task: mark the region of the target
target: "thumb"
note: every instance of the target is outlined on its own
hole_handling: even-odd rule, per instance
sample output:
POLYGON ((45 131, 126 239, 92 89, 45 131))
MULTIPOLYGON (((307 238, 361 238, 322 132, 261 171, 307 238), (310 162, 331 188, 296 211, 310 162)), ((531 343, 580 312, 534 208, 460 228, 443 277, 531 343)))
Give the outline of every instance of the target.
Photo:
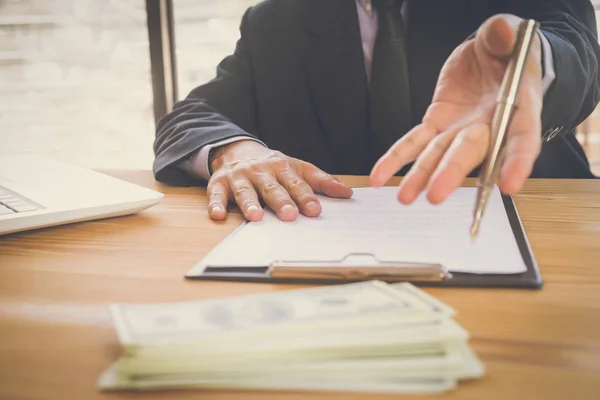
POLYGON ((485 53, 501 61, 507 60, 511 54, 516 41, 517 36, 516 32, 520 19, 513 15, 504 14, 494 16, 485 21, 477 32, 476 41, 476 46, 485 53))

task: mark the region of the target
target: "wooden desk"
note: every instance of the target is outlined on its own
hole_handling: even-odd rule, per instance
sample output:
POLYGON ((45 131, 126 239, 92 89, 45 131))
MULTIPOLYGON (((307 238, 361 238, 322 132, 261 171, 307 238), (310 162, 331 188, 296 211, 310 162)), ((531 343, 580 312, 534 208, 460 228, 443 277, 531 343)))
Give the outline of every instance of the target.
MULTIPOLYGON (((163 191, 168 195, 160 204, 138 215, 61 227, 0 237, 0 399, 123 399, 135 397, 170 399, 238 399, 267 400, 284 398, 282 393, 268 392, 200 391, 145 394, 104 394, 97 391, 95 384, 100 373, 118 357, 119 347, 106 306, 113 302, 142 302, 179 301, 278 290, 299 286, 185 281, 182 274, 241 221, 238 215, 221 224, 208 221, 204 191, 198 188, 168 188, 155 183, 149 172, 113 172, 115 176, 163 191)), ((600 399, 600 181, 531 181, 517 197, 517 204, 545 282, 544 290, 426 289, 458 310, 457 321, 472 333, 471 344, 488 368, 484 379, 462 383, 453 393, 433 398, 464 399, 600 399)), ((285 399, 397 399, 408 397, 337 393, 296 393, 285 393, 285 399)), ((353 186, 366 183, 362 178, 347 178, 353 186)))

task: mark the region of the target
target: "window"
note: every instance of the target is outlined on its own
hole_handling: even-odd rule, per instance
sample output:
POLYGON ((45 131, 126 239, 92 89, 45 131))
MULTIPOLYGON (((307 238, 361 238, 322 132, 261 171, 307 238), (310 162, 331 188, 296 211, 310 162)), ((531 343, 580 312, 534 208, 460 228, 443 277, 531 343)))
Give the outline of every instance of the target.
POLYGON ((0 94, 0 135, 1 151, 34 151, 92 168, 151 168, 154 126, 145 6, 144 1, 51 0, 0 0, 0 80, 2 87, 0 94))
POLYGON ((177 62, 179 98, 184 98, 193 88, 215 77, 216 67, 222 59, 233 52, 235 44, 239 37, 239 27, 242 16, 246 9, 256 3, 258 0, 221 0, 217 1, 207 0, 200 1, 188 0, 173 0, 176 50, 177 62))

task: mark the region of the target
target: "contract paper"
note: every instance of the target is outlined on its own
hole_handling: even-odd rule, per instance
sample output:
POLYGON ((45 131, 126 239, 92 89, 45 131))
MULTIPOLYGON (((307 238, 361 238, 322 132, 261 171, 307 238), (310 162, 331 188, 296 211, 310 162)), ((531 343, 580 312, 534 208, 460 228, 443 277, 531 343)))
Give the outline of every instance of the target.
POLYGON ((210 252, 200 263, 206 266, 255 267, 269 266, 275 263, 298 262, 318 263, 322 262, 343 261, 353 255, 369 255, 378 262, 394 262, 435 263, 443 265, 448 271, 478 274, 506 274, 523 273, 527 270, 514 235, 500 193, 497 187, 492 193, 483 219, 479 236, 473 241, 469 234, 477 189, 468 187, 458 188, 443 204, 431 205, 423 195, 410 205, 403 205, 397 201, 397 187, 355 188, 352 199, 335 199, 320 197, 322 212, 319 217, 312 218, 301 216, 294 222, 281 222, 272 211, 267 210, 262 221, 245 223, 210 252))

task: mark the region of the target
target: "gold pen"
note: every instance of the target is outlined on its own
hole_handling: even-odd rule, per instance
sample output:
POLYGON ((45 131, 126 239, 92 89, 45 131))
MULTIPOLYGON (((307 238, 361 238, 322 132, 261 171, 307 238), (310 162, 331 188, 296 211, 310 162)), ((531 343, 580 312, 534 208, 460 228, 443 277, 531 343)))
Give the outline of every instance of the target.
POLYGON ((477 183, 477 198, 473 216, 473 222, 471 228, 471 234, 472 240, 478 235, 482 218, 492 190, 496 184, 504 156, 507 132, 517 105, 517 98, 521 82, 521 79, 534 38, 540 25, 534 20, 524 20, 519 24, 515 46, 502 81, 491 126, 491 143, 477 183))

